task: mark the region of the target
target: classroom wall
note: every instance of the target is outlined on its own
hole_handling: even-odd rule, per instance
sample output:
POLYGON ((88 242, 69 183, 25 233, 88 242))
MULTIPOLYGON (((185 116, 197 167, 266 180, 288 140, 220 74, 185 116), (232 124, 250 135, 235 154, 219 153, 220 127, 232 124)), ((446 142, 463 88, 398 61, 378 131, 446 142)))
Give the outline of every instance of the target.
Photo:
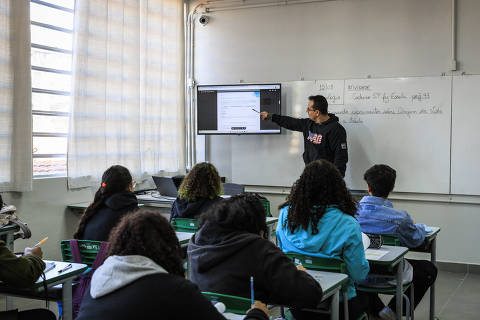
MULTIPOLYGON (((480 43, 477 38, 480 27, 480 0, 457 0, 456 50, 459 71, 449 72, 451 61, 451 0, 345 0, 318 3, 237 10, 207 13, 211 19, 207 26, 195 26, 195 81, 199 84, 213 84, 267 81, 279 81, 379 77, 420 76, 437 76, 443 74, 480 74, 480 43)), ((467 203, 454 198, 445 200, 445 196, 432 194, 424 201, 421 196, 402 194, 396 194, 394 204, 409 211, 415 220, 443 227, 438 242, 438 261, 480 264, 480 257, 476 252, 474 244, 480 241, 476 227, 480 221, 480 197, 469 197, 467 203)), ((222 175, 231 178, 232 170, 231 138, 227 136, 212 136, 207 139, 207 159, 216 165, 222 175)), ((275 209, 284 199, 286 195, 277 195, 281 188, 267 188, 266 194, 275 209)), ((201 136, 198 141, 198 148, 204 148, 201 136)), ((199 3, 194 0, 191 5, 199 3)))
POLYGON ((15 251, 22 251, 24 247, 33 245, 46 236, 50 237, 42 247, 45 258, 61 260, 60 245, 60 241, 66 239, 71 239, 79 220, 80 216, 66 209, 66 205, 76 203, 92 201, 93 197, 93 192, 89 188, 72 191, 67 190, 67 182, 66 178, 51 178, 47 179, 34 179, 32 192, 21 193, 9 193, 1 194, 5 202, 17 206, 17 216, 28 225, 32 232, 32 238, 27 240, 20 240, 15 241, 15 251))

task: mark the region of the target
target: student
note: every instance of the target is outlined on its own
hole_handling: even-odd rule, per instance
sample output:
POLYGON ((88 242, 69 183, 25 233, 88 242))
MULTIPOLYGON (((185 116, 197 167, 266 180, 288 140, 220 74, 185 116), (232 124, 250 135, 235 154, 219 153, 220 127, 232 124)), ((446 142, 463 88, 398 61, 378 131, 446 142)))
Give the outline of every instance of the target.
MULTIPOLYGON (((363 296, 357 296, 354 283, 363 280, 369 272, 369 265, 365 255, 359 223, 355 219, 356 205, 350 194, 340 173, 333 164, 325 160, 317 160, 306 166, 300 177, 295 183, 287 200, 281 207, 277 229, 277 238, 279 246, 284 252, 292 252, 326 258, 340 258, 346 263, 347 271, 350 278, 347 291, 349 312, 350 319, 356 319, 365 311, 366 304, 363 296)), ((309 314, 298 312, 294 313, 296 320, 310 318, 309 314)), ((343 312, 339 313, 343 318, 343 312)))
MULTIPOLYGON (((203 319, 226 320, 200 292, 196 286, 184 278, 184 273, 180 245, 173 229, 165 218, 156 212, 141 210, 123 218, 119 225, 112 232, 109 239, 110 244, 108 256, 103 265, 97 269, 93 276, 89 289, 83 299, 77 320, 97 319, 108 320, 154 319, 203 319)), ((268 320, 267 315, 256 306, 249 314, 246 319, 268 320)), ((269 311, 263 306, 263 310, 269 311)))
MULTIPOLYGON (((41 275, 45 268, 45 264, 42 260, 42 251, 40 247, 28 248, 25 249, 24 256, 18 257, 9 250, 4 241, 0 241, 0 281, 10 286, 13 286, 19 288, 27 288, 33 285, 41 275)), ((56 318, 52 312, 46 309, 35 309, 20 312, 12 311, 0 312, 0 319, 6 318, 11 319, 28 320, 55 320, 56 318)))
POLYGON ((249 194, 241 194, 219 202, 200 218, 200 228, 192 238, 188 246, 188 257, 190 264, 190 279, 199 286, 200 290, 250 298, 251 294, 250 285, 250 276, 254 281, 254 297, 266 303, 279 304, 300 308, 316 308, 322 299, 322 290, 318 283, 304 271, 297 270, 293 262, 277 247, 266 239, 267 231, 265 211, 260 201, 256 196, 249 194))
POLYGON ((93 240, 100 241, 107 241, 111 230, 116 226, 123 216, 133 211, 138 210, 138 200, 133 192, 135 184, 128 169, 119 165, 114 165, 105 171, 102 177, 101 185, 95 195, 94 200, 85 211, 82 217, 77 230, 74 235, 75 239, 93 240))
POLYGON ((170 218, 170 221, 175 218, 196 218, 204 212, 213 204, 221 200, 220 196, 222 192, 222 188, 221 179, 215 166, 209 163, 197 163, 186 176, 183 181, 178 191, 178 196, 172 206, 170 218))
MULTIPOLYGON (((357 219, 363 232, 377 234, 385 234, 398 236, 401 244, 410 248, 415 248, 421 245, 425 241, 426 232, 424 224, 414 224, 412 219, 406 211, 397 210, 393 208, 393 204, 387 200, 389 194, 394 188, 396 177, 396 171, 387 165, 375 165, 365 172, 364 177, 367 184, 369 195, 362 198, 358 207, 357 219)), ((421 260, 414 260, 406 259, 413 266, 414 300, 414 308, 418 305, 429 287, 435 282, 437 274, 437 269, 434 264, 429 261, 421 260)), ((396 301, 394 296, 387 307, 386 308, 378 297, 375 300, 375 308, 381 319, 395 319, 396 301)))

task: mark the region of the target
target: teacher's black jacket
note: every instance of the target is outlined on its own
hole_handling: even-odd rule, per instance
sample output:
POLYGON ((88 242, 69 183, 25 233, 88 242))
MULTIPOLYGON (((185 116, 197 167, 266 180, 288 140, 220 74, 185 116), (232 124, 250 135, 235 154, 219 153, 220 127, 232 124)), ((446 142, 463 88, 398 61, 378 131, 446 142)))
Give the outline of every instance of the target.
POLYGON ((302 132, 304 137, 304 148, 303 159, 306 165, 313 161, 323 159, 327 160, 334 164, 343 176, 345 175, 346 167, 348 160, 347 138, 345 129, 339 122, 338 117, 333 114, 329 114, 330 119, 322 123, 317 123, 307 118, 303 119, 298 119, 290 117, 273 114, 271 120, 281 126, 290 130, 302 132))

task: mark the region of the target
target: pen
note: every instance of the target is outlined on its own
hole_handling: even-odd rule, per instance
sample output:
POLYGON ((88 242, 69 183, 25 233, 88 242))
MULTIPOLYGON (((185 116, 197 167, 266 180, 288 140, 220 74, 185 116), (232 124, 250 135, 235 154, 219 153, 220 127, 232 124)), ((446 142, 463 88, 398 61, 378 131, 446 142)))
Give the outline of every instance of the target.
POLYGON ((254 110, 255 112, 260 114, 260 112, 252 108, 253 112, 254 110))
POLYGON ((250 278, 251 295, 251 305, 255 304, 254 303, 254 279, 252 275, 250 278))
POLYGON ((69 264, 65 267, 62 269, 57 272, 60 273, 61 273, 68 270, 68 269, 72 268, 72 264, 71 263, 69 264))
POLYGON ((46 237, 35 245, 35 247, 38 247, 42 245, 48 240, 48 236, 46 237))

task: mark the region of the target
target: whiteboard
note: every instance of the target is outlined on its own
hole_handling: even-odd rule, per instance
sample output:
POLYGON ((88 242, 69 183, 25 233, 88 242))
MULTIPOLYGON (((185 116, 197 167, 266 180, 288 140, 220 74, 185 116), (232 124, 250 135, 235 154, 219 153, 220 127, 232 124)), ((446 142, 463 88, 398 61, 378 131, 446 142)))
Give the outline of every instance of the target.
POLYGON ((453 84, 452 103, 453 107, 452 124, 452 168, 451 172, 452 178, 452 194, 459 194, 480 195, 480 131, 479 127, 480 111, 480 104, 477 96, 480 89, 480 75, 473 76, 457 76, 453 77, 453 84))
MULTIPOLYGON (((397 170, 397 181, 395 190, 399 192, 442 193, 449 194, 450 187, 451 77, 416 77, 406 78, 325 80, 282 83, 282 114, 304 118, 308 95, 323 94, 329 101, 329 111, 336 113, 347 132, 349 148, 349 161, 345 178, 349 188, 356 190, 366 189, 362 174, 372 165, 380 163, 388 164, 397 170)), ((250 185, 291 186, 299 176, 304 166, 301 156, 303 152, 303 138, 301 134, 283 130, 282 134, 277 136, 241 136, 232 138, 232 178, 234 182, 250 185)))

